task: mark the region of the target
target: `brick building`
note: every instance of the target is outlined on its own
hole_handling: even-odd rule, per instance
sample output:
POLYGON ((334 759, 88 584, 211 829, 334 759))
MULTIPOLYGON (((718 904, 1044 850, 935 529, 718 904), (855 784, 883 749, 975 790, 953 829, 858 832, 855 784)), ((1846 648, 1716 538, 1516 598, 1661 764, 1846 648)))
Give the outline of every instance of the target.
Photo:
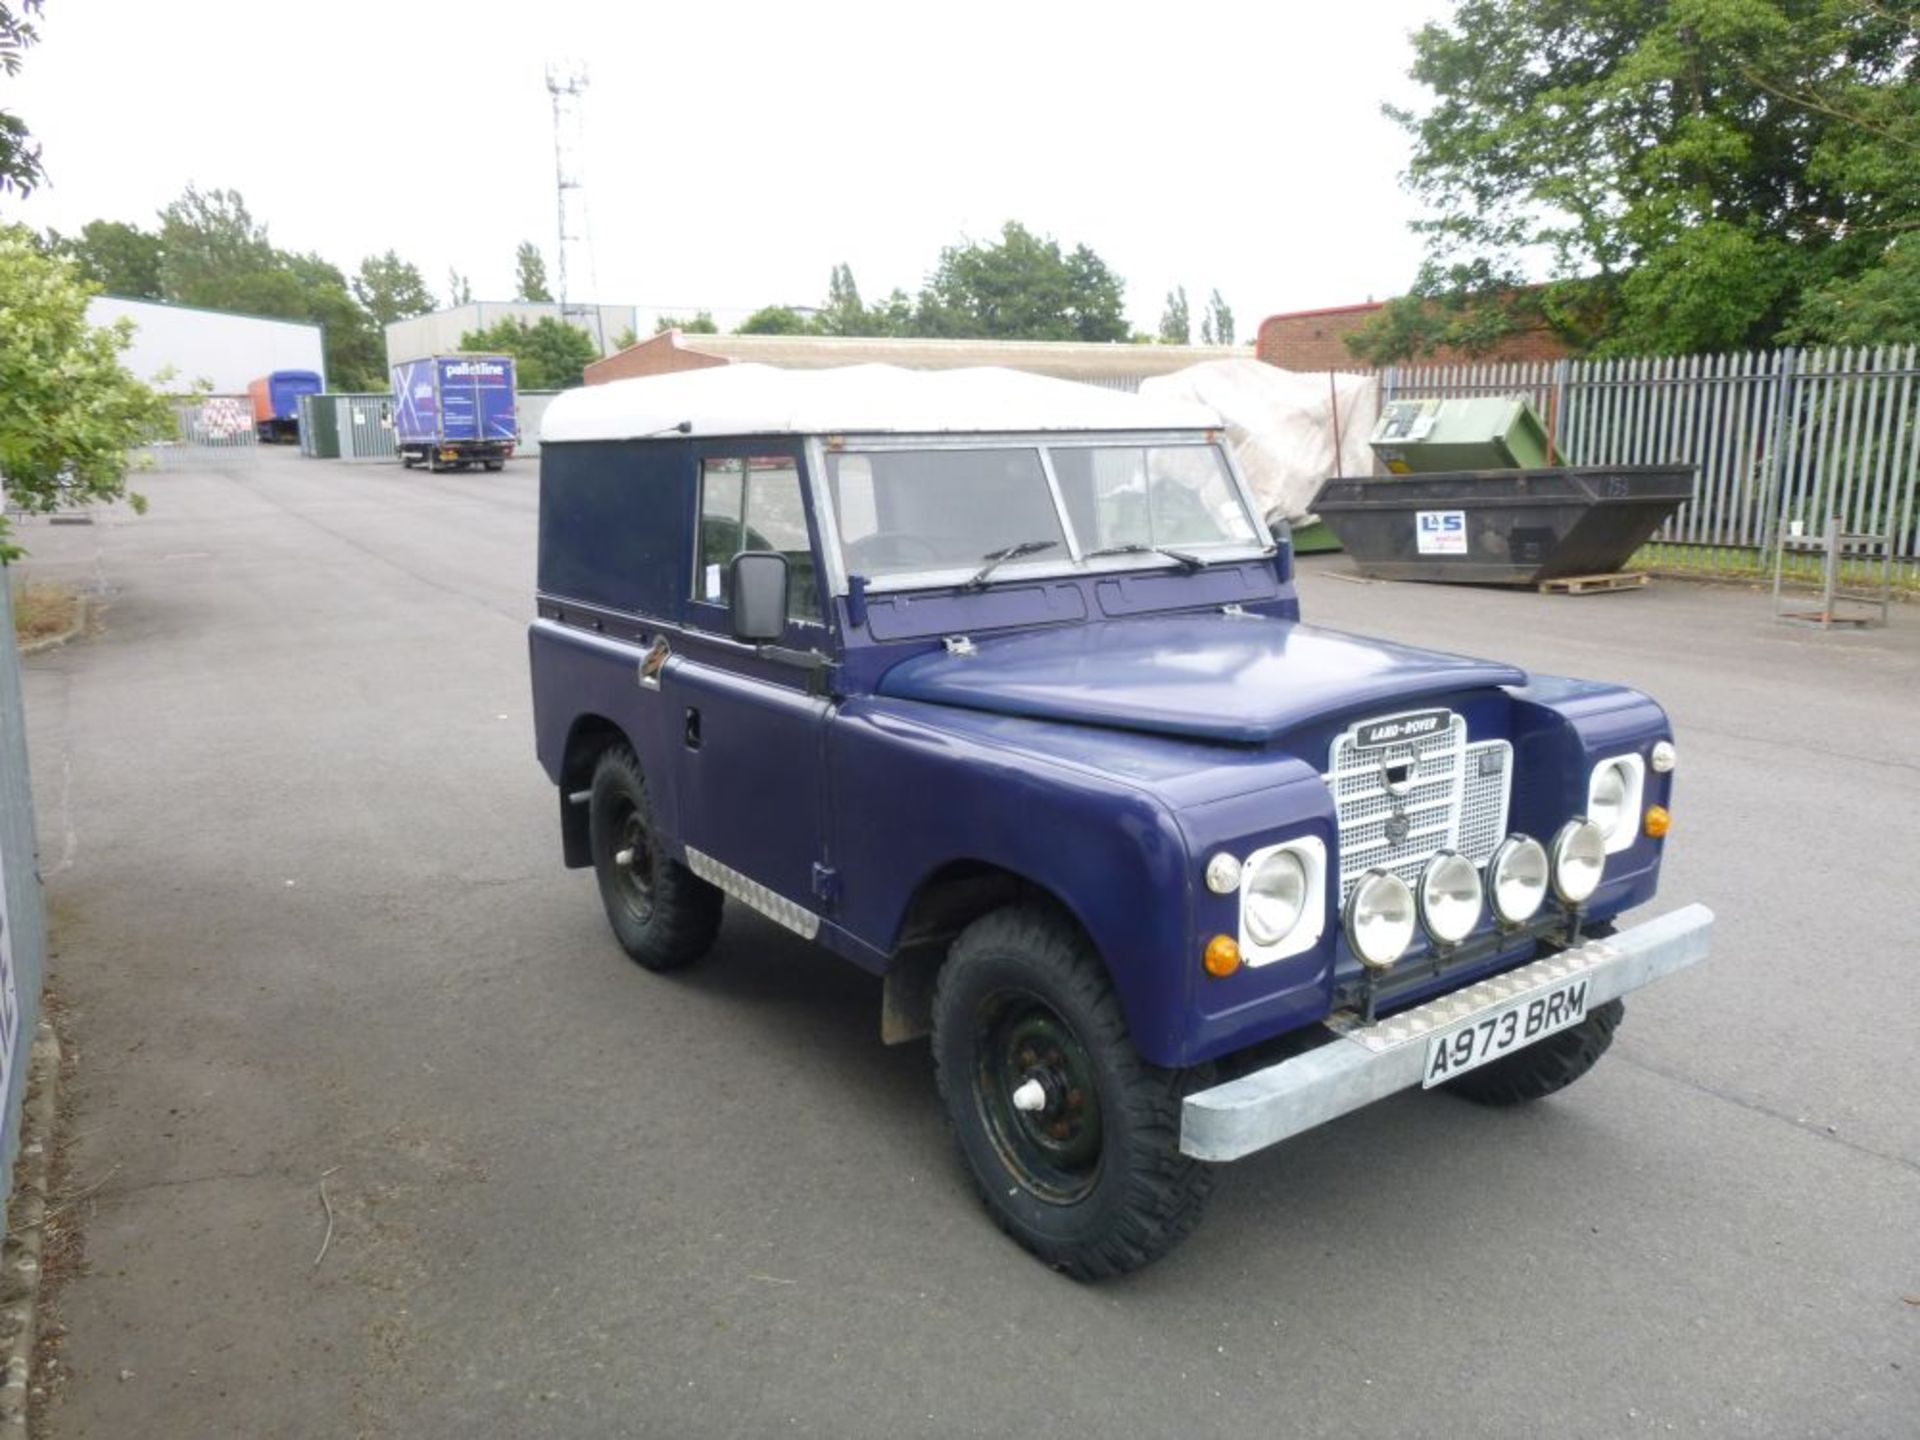
MULTIPOLYGON (((1279 314, 1268 317, 1259 328, 1256 347, 1258 358, 1281 368, 1298 371, 1348 370, 1368 367, 1347 348, 1346 339, 1383 308, 1383 301, 1279 314)), ((1568 357, 1569 349, 1544 328, 1510 336, 1488 352, 1471 356, 1444 349, 1419 358, 1420 364, 1555 360, 1568 357)))

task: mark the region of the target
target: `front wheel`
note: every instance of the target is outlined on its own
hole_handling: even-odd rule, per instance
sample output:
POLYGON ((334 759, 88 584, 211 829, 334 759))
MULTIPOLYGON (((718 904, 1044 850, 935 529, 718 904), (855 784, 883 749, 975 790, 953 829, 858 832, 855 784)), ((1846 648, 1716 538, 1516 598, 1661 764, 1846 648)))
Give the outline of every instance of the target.
POLYGON ((595 874, 611 928, 629 956, 646 970, 663 971, 684 967, 705 956, 717 936, 724 898, 720 891, 668 856, 654 833, 647 790, 637 758, 626 745, 616 745, 602 754, 594 770, 589 797, 589 839, 595 874))
POLYGON ((941 1095, 959 1148, 990 1214, 1010 1236, 1045 1262, 1079 1279, 1109 1278, 1140 1268, 1174 1248, 1199 1222, 1215 1178, 1210 1168, 1178 1151, 1181 1104, 1194 1075, 1145 1064, 1133 1048, 1117 999, 1092 946, 1071 922, 1045 908, 1013 905, 974 921, 955 942, 935 988, 932 1044, 941 1095))

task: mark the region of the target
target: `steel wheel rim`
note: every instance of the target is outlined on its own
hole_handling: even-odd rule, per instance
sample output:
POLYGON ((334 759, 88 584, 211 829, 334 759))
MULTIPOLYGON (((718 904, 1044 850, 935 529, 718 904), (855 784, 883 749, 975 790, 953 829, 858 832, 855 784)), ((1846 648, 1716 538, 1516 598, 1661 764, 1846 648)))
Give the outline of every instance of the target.
POLYGON ((977 1012, 975 1093, 983 1126, 1003 1164, 1025 1189, 1046 1202, 1063 1205, 1077 1203, 1094 1190, 1100 1176, 1103 1130, 1093 1062, 1071 1027, 1049 1004, 1027 991, 1003 991, 990 996, 977 1012), (1014 1105, 1014 1091, 1029 1081, 1038 1081, 1046 1096, 1044 1109, 1023 1111, 1014 1105))
POLYGON ((615 893, 624 907, 638 923, 645 924, 651 919, 654 907, 652 876, 652 851, 640 810, 629 801, 624 801, 617 815, 616 829, 618 836, 609 859, 615 893), (617 856, 623 851, 631 856, 627 864, 620 864, 617 856))

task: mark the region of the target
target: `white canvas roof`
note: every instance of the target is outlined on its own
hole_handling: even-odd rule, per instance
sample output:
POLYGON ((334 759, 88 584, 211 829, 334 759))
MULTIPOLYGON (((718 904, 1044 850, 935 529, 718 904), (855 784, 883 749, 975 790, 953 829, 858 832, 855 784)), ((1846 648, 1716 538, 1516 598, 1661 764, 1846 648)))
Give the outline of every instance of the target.
POLYGON ((877 364, 797 371, 753 364, 732 365, 568 389, 549 404, 542 421, 541 444, 668 435, 684 422, 693 436, 896 433, 900 434, 1207 429, 1222 423, 1212 410, 1180 400, 1150 400, 1133 394, 1000 368, 917 370, 877 364))

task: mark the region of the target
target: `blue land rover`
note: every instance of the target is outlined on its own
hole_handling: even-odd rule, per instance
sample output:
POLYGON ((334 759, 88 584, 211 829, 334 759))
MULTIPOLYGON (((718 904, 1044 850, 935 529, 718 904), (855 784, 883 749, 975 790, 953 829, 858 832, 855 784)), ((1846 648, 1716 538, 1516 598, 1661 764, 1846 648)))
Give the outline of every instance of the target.
POLYGON ((1655 893, 1676 752, 1663 710, 1639 693, 1322 629, 1300 621, 1287 537, 1269 532, 1208 411, 998 370, 914 372, 874 366, 807 372, 737 366, 567 391, 547 410, 542 437, 537 607, 529 640, 539 759, 556 787, 565 864, 593 868, 615 938, 641 967, 665 972, 703 957, 730 899, 884 977, 882 1036, 892 1042, 926 1034, 958 1149, 997 1223, 1045 1261, 1081 1278, 1125 1273, 1171 1249, 1199 1220, 1217 1166, 1405 1087, 1438 1086, 1492 1105, 1528 1101, 1572 1083, 1607 1050, 1627 991, 1704 956, 1712 916, 1694 905, 1627 929, 1616 918, 1655 893))

